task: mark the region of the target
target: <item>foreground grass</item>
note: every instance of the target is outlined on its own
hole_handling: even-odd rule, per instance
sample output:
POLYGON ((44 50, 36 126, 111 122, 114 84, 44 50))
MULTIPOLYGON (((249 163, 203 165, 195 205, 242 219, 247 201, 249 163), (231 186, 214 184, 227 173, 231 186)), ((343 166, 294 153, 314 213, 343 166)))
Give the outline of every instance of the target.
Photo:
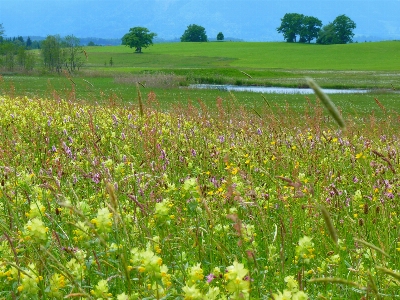
POLYGON ((270 299, 294 299, 319 298, 323 299, 398 298, 400 270, 399 207, 399 118, 379 101, 384 118, 371 115, 345 117, 346 131, 337 130, 317 102, 310 100, 304 110, 294 109, 289 105, 272 109, 266 105, 255 113, 244 108, 234 94, 218 97, 213 106, 185 104, 175 105, 166 113, 157 109, 160 99, 153 91, 146 94, 142 91, 140 98, 144 107, 143 113, 134 105, 114 101, 98 104, 74 100, 65 101, 56 95, 47 99, 4 96, 0 98, 1 121, 0 218, 3 235, 0 246, 0 298, 37 299, 83 298, 94 299, 270 299))

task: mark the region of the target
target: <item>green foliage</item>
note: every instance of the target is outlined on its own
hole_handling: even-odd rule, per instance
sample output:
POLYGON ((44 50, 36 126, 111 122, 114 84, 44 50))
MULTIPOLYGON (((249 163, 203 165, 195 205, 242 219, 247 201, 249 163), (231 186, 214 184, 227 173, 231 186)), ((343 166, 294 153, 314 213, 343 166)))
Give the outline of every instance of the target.
POLYGON ((65 68, 70 73, 80 69, 83 65, 84 61, 83 57, 84 53, 83 49, 80 45, 80 40, 76 37, 72 35, 69 35, 62 39, 58 35, 54 36, 49 35, 41 44, 41 53, 43 60, 45 68, 50 71, 55 71, 59 73, 65 68))
POLYGON ((353 30, 356 28, 356 24, 351 19, 345 15, 341 15, 335 18, 333 22, 323 27, 321 20, 317 19, 317 18, 296 13, 286 13, 281 20, 281 25, 277 29, 278 32, 283 34, 284 37, 287 42, 297 42, 297 36, 299 36, 299 42, 303 43, 307 42, 308 43, 315 39, 320 44, 345 44, 352 41, 352 37, 354 36, 353 30))
POLYGON ((30 37, 28 37, 26 43, 26 49, 31 49, 32 45, 32 41, 30 37))
POLYGON ((326 24, 328 25, 323 26, 319 34, 317 41, 318 44, 323 44, 327 45, 332 44, 338 44, 338 40, 337 37, 333 23, 326 24))
POLYGON ((194 24, 190 24, 187 28, 183 34, 180 38, 181 42, 207 42, 207 37, 206 32, 204 27, 194 24))
POLYGON ((224 39, 224 34, 221 32, 220 31, 217 35, 217 41, 223 41, 224 39))
POLYGON ((345 44, 351 42, 354 35, 353 31, 356 27, 356 24, 348 17, 344 15, 340 15, 331 23, 323 27, 319 34, 317 41, 317 43, 322 44, 345 44))
POLYGON ((0 43, 4 42, 3 41, 3 35, 5 31, 2 23, 0 23, 0 43))
POLYGON ((41 45, 41 53, 43 60, 45 68, 51 71, 61 72, 63 63, 65 59, 64 54, 61 50, 61 39, 57 34, 56 36, 48 35, 41 45))
POLYGON ((146 48, 153 44, 153 39, 156 35, 156 33, 154 33, 150 32, 147 28, 143 27, 133 27, 135 28, 130 28, 129 33, 125 34, 122 38, 122 45, 128 46, 131 48, 135 48, 135 52, 137 53, 141 53, 142 52, 142 48, 146 48))
POLYGON ((296 42, 296 36, 300 34, 302 30, 302 27, 304 16, 303 14, 293 13, 286 13, 282 19, 280 20, 282 21, 280 27, 276 28, 278 32, 283 34, 284 37, 287 42, 296 42))
POLYGON ((66 59, 66 63, 65 65, 69 72, 73 72, 77 69, 78 70, 83 66, 84 62, 83 53, 83 49, 80 45, 80 41, 79 38, 78 38, 73 35, 69 35, 64 38, 63 43, 65 54, 66 59))
POLYGON ((308 16, 304 16, 300 31, 300 37, 299 42, 306 42, 310 43, 313 40, 317 38, 321 28, 322 24, 321 20, 318 19, 314 17, 308 16))
POLYGON ((336 17, 333 23, 337 37, 338 40, 340 44, 345 44, 351 42, 352 42, 352 38, 354 35, 353 31, 356 27, 356 26, 355 22, 345 15, 341 15, 337 17, 336 17))
POLYGON ((23 41, 22 37, 11 40, 6 40, 0 43, 0 68, 4 68, 6 70, 11 72, 18 71, 31 71, 35 64, 36 59, 34 54, 26 50, 26 45, 21 41, 23 41))
POLYGON ((277 28, 278 32, 283 34, 287 42, 297 42, 297 36, 299 36, 299 42, 304 43, 306 42, 309 43, 314 39, 318 37, 318 33, 323 23, 318 19, 314 17, 308 16, 304 16, 303 14, 293 13, 287 13, 281 20, 281 26, 277 28))

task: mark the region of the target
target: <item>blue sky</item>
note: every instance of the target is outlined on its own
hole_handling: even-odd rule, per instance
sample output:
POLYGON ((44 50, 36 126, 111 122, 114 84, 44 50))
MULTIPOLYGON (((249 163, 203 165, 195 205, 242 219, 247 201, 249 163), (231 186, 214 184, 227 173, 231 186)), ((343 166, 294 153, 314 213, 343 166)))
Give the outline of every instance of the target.
POLYGON ((345 14, 357 24, 355 31, 356 37, 380 37, 386 39, 400 39, 400 0, 335 0, 278 0, 274 1, 268 0, 0 0, 0 21, 3 25, 6 36, 44 36, 56 34, 63 36, 71 34, 80 37, 121 38, 131 27, 144 26, 157 33, 160 38, 167 39, 179 38, 189 24, 197 24, 205 27, 208 37, 216 37, 217 33, 222 31, 226 37, 240 38, 249 41, 283 41, 282 35, 277 33, 276 29, 280 24, 280 20, 285 13, 300 13, 321 19, 324 25, 332 21, 338 15, 345 14))

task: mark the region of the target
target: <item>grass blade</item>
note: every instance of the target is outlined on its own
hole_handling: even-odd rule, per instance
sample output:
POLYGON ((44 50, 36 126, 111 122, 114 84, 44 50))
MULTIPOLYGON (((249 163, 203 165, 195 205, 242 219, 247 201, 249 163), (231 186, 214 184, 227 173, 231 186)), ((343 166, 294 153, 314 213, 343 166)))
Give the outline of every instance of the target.
POLYGON ((345 123, 340 113, 335 105, 314 80, 310 78, 307 78, 307 82, 309 86, 313 89, 315 93, 322 102, 328 111, 332 116, 341 128, 345 128, 345 123))

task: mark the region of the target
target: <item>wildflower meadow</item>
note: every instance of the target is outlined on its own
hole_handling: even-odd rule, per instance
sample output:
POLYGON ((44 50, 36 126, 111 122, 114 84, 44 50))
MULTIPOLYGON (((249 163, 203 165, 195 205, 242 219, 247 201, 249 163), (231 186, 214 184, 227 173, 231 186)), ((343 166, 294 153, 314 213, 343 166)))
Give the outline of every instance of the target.
POLYGON ((305 108, 295 112, 288 106, 268 107, 258 112, 242 108, 237 96, 227 93, 215 100, 214 106, 206 106, 200 101, 171 107, 168 111, 157 109, 158 96, 154 92, 138 93, 140 105, 114 102, 99 103, 48 98, 0 96, 0 227, 0 299, 338 299, 400 299, 400 185, 398 175, 400 171, 400 117, 396 112, 387 110, 377 99, 371 103, 381 115, 344 115, 339 126, 315 96, 305 97, 305 108))

